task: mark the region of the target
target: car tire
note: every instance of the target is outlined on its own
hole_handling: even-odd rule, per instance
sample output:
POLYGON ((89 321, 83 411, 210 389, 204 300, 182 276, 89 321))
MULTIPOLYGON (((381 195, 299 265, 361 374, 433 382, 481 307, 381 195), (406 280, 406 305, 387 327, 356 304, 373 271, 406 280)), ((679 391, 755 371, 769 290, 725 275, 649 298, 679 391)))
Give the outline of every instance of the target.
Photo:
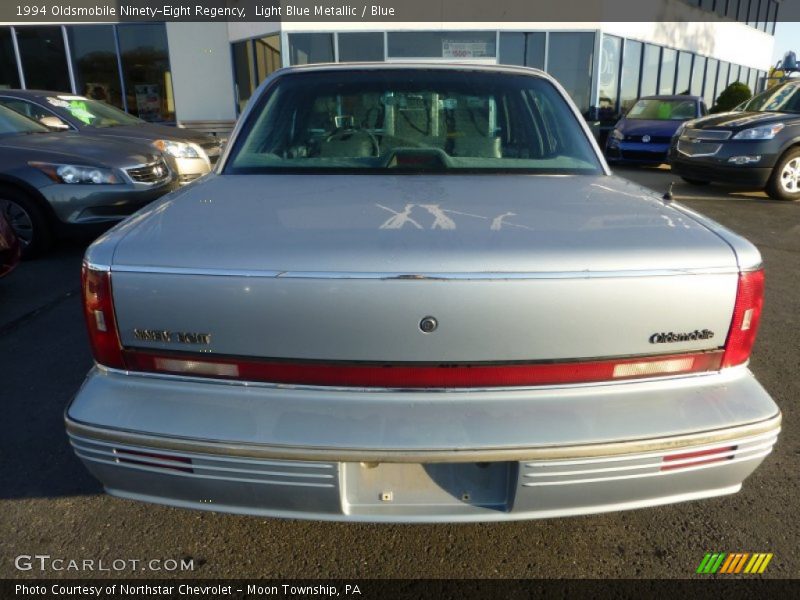
POLYGON ((687 183, 691 185, 698 186, 709 185, 710 181, 691 178, 683 177, 680 178, 687 183))
POLYGON ((772 199, 786 201, 800 200, 800 148, 792 148, 780 157, 774 168, 766 187, 766 192, 772 199))
POLYGON ((40 207, 25 193, 12 187, 0 186, 0 208, 20 241, 23 259, 30 259, 41 255, 48 250, 52 243, 53 236, 46 218, 40 207))

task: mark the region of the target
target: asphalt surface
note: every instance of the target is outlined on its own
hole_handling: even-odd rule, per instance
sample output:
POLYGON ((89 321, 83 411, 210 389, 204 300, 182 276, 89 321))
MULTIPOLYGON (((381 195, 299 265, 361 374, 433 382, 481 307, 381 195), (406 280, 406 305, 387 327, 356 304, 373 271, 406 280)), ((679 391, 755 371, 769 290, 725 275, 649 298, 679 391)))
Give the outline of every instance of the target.
MULTIPOLYGON (((42 576, 38 571, 19 572, 14 568, 14 557, 23 554, 47 554, 68 559, 194 559, 195 570, 182 575, 201 577, 322 578, 449 577, 529 578, 536 577, 691 577, 706 551, 774 552, 766 577, 800 577, 800 485, 800 415, 795 404, 800 391, 800 203, 772 202, 760 193, 743 193, 717 186, 694 188, 679 182, 673 188, 674 197, 751 239, 763 252, 767 275, 766 306, 751 368, 782 409, 785 426, 776 449, 735 496, 606 515, 515 523, 405 526, 324 523, 253 518, 155 506, 108 497, 72 454, 63 431, 62 412, 92 364, 80 309, 78 287, 81 245, 63 245, 47 258, 22 264, 12 275, 0 281, 0 401, 3 429, 0 441, 0 578, 42 576)), ((665 169, 624 169, 619 174, 664 192, 673 178, 665 169)), ((106 573, 47 572, 47 576, 110 576, 106 573)), ((164 576, 167 572, 121 572, 121 576, 164 576)))

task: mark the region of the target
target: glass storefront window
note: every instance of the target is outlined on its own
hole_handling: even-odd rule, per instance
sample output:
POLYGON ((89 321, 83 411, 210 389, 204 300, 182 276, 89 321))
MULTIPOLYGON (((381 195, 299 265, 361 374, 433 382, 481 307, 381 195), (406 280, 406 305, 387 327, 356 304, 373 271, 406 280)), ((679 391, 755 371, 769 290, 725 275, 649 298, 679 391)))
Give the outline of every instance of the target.
POLYGON ((675 91, 676 94, 688 95, 690 92, 690 84, 692 61, 692 54, 687 52, 680 52, 678 58, 675 91))
MULTIPOLYGON (((739 77, 739 81, 749 86, 749 77, 750 69, 746 67, 741 67, 739 77)), ((750 88, 750 91, 753 92, 753 88, 750 88)))
POLYGON ((753 93, 754 94, 758 93, 757 87, 757 83, 759 72, 755 69, 750 69, 748 80, 748 86, 753 93))
POLYGON ((25 26, 16 28, 17 39, 26 87, 30 89, 36 89, 69 92, 71 88, 68 73, 67 58, 64 43, 62 30, 61 26, 49 26, 35 27, 25 26))
POLYGON ((129 24, 117 26, 126 94, 128 111, 146 121, 175 121, 174 99, 165 25, 159 24, 129 24))
POLYGON ((384 60, 384 34, 381 32, 347 32, 349 33, 338 33, 338 60, 341 62, 354 62, 358 61, 369 62, 380 62, 384 60))
POLYGON ((703 96, 706 104, 709 108, 713 105, 716 98, 715 89, 717 77, 718 65, 718 61, 715 59, 708 59, 703 96))
POLYGON ((273 72, 281 67, 280 37, 277 33, 265 37, 233 43, 232 50, 235 88, 239 110, 243 109, 257 86, 273 72))
POLYGON ((739 81, 739 76, 740 66, 738 65, 731 64, 730 69, 728 80, 728 85, 735 82, 739 81))
POLYGON ((425 58, 468 59, 494 58, 496 54, 496 32, 472 32, 449 31, 445 32, 388 32, 388 56, 394 58, 425 58))
POLYGON ((743 23, 747 23, 747 17, 749 9, 750 0, 739 0, 739 6, 737 14, 736 20, 743 23))
POLYGON ((233 43, 232 48, 235 91, 239 110, 243 110, 247 102, 255 89, 256 85, 252 42, 249 40, 246 41, 233 43))
POLYGON ((265 37, 254 39, 253 43, 255 55, 255 70, 256 80, 255 84, 258 85, 272 73, 281 67, 280 38, 279 34, 274 34, 265 37))
POLYGON ((774 35, 776 26, 778 6, 777 2, 774 0, 770 0, 769 6, 767 31, 772 35, 774 35))
POLYGON ((657 93, 658 74, 660 58, 660 47, 649 44, 646 44, 645 46, 641 80, 641 96, 653 95, 657 93))
POLYGON ((620 109, 623 114, 635 103, 639 96, 639 85, 643 43, 630 40, 625 40, 624 55, 622 69, 620 99, 620 109))
POLYGON ((532 32, 528 33, 516 32, 500 33, 499 64, 516 65, 544 69, 546 34, 542 32, 532 32))
POLYGON ((662 56, 659 83, 659 94, 674 94, 674 89, 675 77, 677 62, 677 51, 669 48, 662 48, 662 56))
POLYGON ((546 34, 542 32, 526 33, 526 50, 525 54, 526 66, 545 70, 546 34))
POLYGON ((87 97, 107 102, 120 108, 123 108, 119 71, 113 25, 84 25, 82 26, 71 26, 67 28, 69 44, 73 65, 77 93, 87 97))
POLYGON ((334 62, 334 57, 333 34, 327 33, 297 33, 293 34, 289 34, 289 47, 290 61, 292 65, 315 63, 334 62))
POLYGON ((602 41, 600 61, 599 94, 599 120, 604 121, 613 119, 618 116, 617 106, 618 102, 620 78, 620 63, 622 51, 622 39, 614 36, 604 35, 602 41))
POLYGON ((525 33, 517 32, 500 33, 499 50, 499 63, 509 65, 525 66, 525 48, 526 44, 525 33))
POLYGON ((591 105, 591 98, 592 68, 594 56, 595 33, 576 33, 558 32, 549 34, 548 72, 556 78, 570 95, 581 112, 586 116, 591 105))
POLYGON ((719 66, 717 80, 716 91, 717 97, 726 89, 727 85, 729 69, 729 63, 725 62, 720 62, 719 66))
POLYGON ((767 0, 761 0, 758 15, 757 28, 762 31, 767 31, 767 27, 768 9, 769 4, 767 0))
POLYGON ((0 27, 0 89, 19 88, 20 86, 19 75, 11 37, 12 33, 10 27, 0 27))
POLYGON ((706 57, 699 56, 695 56, 692 73, 691 86, 691 94, 695 96, 703 96, 703 91, 704 75, 707 61, 706 57))
POLYGON ((759 0, 751 0, 748 13, 747 14, 747 24, 752 27, 756 27, 757 23, 758 15, 759 0))

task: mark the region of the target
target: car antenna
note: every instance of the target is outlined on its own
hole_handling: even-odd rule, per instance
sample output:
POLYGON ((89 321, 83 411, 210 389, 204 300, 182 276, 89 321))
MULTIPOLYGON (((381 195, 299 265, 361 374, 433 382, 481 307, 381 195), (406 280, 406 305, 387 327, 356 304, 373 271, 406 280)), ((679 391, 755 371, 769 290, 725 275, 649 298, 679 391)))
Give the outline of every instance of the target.
POLYGON ((661 198, 666 202, 671 202, 674 198, 672 192, 672 190, 674 183, 672 180, 669 185, 669 187, 665 194, 661 198))

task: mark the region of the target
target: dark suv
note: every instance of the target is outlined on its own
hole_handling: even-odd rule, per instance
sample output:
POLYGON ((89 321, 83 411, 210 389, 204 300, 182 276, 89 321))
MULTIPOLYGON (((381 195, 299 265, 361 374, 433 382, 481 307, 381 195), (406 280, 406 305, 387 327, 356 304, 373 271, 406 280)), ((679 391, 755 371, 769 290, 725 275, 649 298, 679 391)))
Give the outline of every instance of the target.
POLYGON ((699 185, 711 182, 722 182, 765 190, 771 198, 782 200, 800 200, 800 80, 793 80, 775 86, 749 100, 738 111, 713 115, 690 121, 678 130, 672 140, 669 156, 672 171, 690 183, 699 185))

